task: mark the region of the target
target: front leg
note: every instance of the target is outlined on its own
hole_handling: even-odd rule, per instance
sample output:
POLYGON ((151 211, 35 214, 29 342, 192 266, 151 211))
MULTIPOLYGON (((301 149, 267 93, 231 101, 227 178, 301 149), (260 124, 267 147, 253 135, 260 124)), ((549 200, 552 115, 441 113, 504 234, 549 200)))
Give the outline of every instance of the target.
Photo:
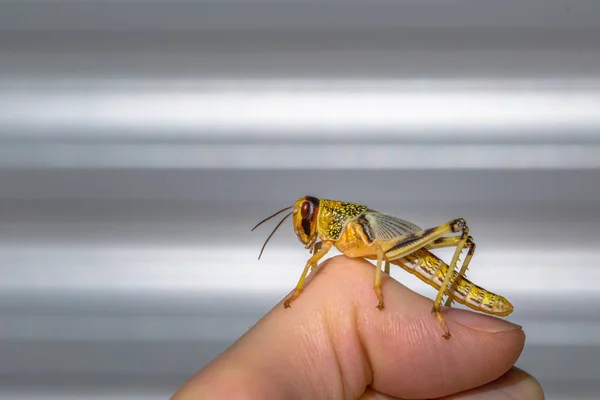
POLYGON ((317 265, 318 261, 324 256, 326 255, 333 245, 333 242, 327 241, 322 243, 321 248, 312 256, 309 259, 306 264, 302 274, 293 293, 284 301, 284 308, 289 308, 291 303, 299 297, 303 290, 306 277, 310 269, 317 265))
MULTIPOLYGON (((319 252, 321 250, 322 246, 322 242, 318 241, 312 246, 310 250, 310 254, 315 254, 319 252)), ((310 267, 310 272, 312 272, 317 266, 316 262, 315 264, 310 267)))

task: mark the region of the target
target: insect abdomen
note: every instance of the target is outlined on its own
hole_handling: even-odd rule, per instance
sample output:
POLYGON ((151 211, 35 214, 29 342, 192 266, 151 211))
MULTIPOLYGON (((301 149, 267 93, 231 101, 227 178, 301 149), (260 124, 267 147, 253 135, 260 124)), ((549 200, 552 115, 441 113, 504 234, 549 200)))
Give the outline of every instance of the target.
MULTIPOLYGON (((456 301, 472 309, 494 315, 503 316, 509 315, 513 310, 512 304, 504 297, 491 292, 473 283, 467 279, 458 275, 458 272, 454 271, 454 275, 451 281, 451 291, 445 293, 456 301)), ((449 268, 447 264, 426 249, 420 249, 401 259, 390 262, 412 273, 425 282, 438 289, 439 289, 449 268)))

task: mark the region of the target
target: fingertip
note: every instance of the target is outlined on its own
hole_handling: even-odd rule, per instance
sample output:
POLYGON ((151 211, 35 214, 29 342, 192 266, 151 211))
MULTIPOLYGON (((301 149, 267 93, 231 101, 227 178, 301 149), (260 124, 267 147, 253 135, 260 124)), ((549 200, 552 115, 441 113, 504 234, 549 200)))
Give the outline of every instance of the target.
POLYGON ((353 260, 338 256, 329 262, 322 272, 322 279, 315 280, 315 292, 322 285, 331 287, 335 281, 337 285, 330 296, 351 298, 356 309, 357 321, 357 330, 373 373, 372 387, 380 392, 403 398, 423 397, 432 398, 454 393, 485 384, 496 379, 507 371, 519 357, 523 348, 525 337, 521 327, 502 319, 467 310, 453 308, 445 309, 442 314, 452 334, 450 340, 444 340, 442 328, 431 312, 432 300, 412 291, 393 279, 384 279, 383 288, 385 307, 382 311, 375 308, 377 301, 372 285, 374 269, 372 264, 362 260, 353 260), (342 296, 334 292, 346 292, 342 296))
POLYGON ((516 367, 513 367, 499 378, 494 381, 480 387, 457 394, 443 398, 442 400, 461 400, 465 399, 474 400, 504 400, 508 399, 515 400, 544 400, 545 396, 544 392, 539 382, 532 376, 526 372, 516 367))
POLYGON ((505 375, 508 375, 508 381, 504 389, 506 393, 516 399, 539 400, 543 400, 545 396, 542 386, 537 379, 519 368, 514 367, 505 375))

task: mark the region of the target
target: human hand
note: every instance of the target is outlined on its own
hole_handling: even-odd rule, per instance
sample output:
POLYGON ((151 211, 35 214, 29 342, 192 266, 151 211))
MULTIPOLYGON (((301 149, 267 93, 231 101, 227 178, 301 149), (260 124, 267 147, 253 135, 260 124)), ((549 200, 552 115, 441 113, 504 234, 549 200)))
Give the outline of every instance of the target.
POLYGON ((460 309, 444 309, 443 314, 452 335, 450 340, 444 340, 439 324, 431 313, 432 301, 408 289, 393 279, 384 278, 383 292, 387 307, 382 311, 377 309, 372 287, 373 265, 363 260, 353 260, 339 255, 325 262, 311 276, 303 294, 286 310, 280 303, 227 350, 201 370, 173 395, 172 400, 211 399, 429 399, 513 399, 544 400, 543 390, 534 378, 513 366, 524 346, 525 336, 521 328, 503 320, 460 309))

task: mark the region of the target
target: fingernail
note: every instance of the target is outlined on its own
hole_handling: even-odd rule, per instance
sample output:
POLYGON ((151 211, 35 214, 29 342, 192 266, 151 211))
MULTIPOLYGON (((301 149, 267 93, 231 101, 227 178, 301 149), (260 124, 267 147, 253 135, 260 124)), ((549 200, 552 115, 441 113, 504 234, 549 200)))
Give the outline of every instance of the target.
POLYGON ((443 310, 443 315, 459 324, 475 330, 491 333, 506 332, 523 329, 520 325, 515 324, 499 318, 473 312, 461 309, 453 308, 447 308, 443 310))

